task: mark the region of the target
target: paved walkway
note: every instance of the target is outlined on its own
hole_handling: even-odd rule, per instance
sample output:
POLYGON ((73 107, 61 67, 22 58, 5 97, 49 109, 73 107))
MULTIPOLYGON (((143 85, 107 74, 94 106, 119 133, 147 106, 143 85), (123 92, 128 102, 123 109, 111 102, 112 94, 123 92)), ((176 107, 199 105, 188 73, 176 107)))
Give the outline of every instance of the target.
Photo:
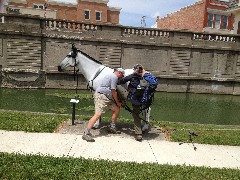
POLYGON ((120 161, 136 162, 140 163, 145 162, 162 164, 181 165, 201 166, 221 168, 229 168, 240 169, 240 146, 222 146, 195 144, 198 149, 194 150, 193 145, 186 143, 179 146, 179 143, 166 141, 163 134, 159 132, 156 128, 152 128, 150 132, 144 137, 144 141, 140 142, 135 141, 133 137, 133 128, 129 125, 121 125, 121 134, 115 135, 106 133, 106 127, 104 126, 101 128, 93 131, 96 141, 93 143, 82 140, 82 129, 86 125, 80 122, 75 125, 66 124, 55 133, 27 133, 20 131, 8 131, 0 130, 0 152, 28 154, 34 154, 49 155, 57 157, 65 156, 91 158, 98 159, 104 159, 120 161))

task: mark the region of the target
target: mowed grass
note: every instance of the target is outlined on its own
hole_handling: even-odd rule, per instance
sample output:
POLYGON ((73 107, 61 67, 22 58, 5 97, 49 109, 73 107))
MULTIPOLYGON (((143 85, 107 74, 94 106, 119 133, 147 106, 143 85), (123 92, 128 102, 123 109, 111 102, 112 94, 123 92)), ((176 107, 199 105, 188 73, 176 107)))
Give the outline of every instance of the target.
MULTIPOLYGON (((11 179, 18 180, 26 179, 30 180, 41 179, 77 179, 81 180, 88 179, 112 179, 116 180, 121 179, 133 180, 138 179, 178 179, 182 180, 189 179, 220 180, 218 179, 235 180, 240 179, 240 170, 234 169, 223 169, 203 167, 163 165, 152 163, 144 163, 140 164, 136 163, 100 160, 66 157, 54 157, 46 155, 26 155, 16 154, 0 153, 0 179, 8 180, 11 179)), ((228 127, 227 131, 223 126, 216 126, 192 124, 178 123, 161 122, 154 125, 170 128, 171 141, 176 141, 181 142, 189 140, 189 131, 192 131, 198 135, 193 137, 194 142, 210 144, 216 144, 239 145, 239 131, 238 127, 228 127)), ((0 130, 35 132, 44 132, 51 133, 62 123, 70 117, 70 115, 44 114, 39 113, 0 111, 0 130)), ((83 119, 87 119, 90 117, 80 117, 83 119)))
POLYGON ((43 179, 69 180, 76 179, 83 180, 87 179, 108 180, 112 179, 115 180, 142 180, 148 179, 155 180, 166 179, 189 180, 193 179, 210 180, 240 180, 240 171, 232 169, 222 169, 202 167, 180 166, 163 165, 146 163, 139 164, 137 163, 109 161, 103 160, 96 160, 79 158, 63 157, 62 158, 34 155, 18 155, 14 154, 0 153, 0 179, 15 179, 13 180, 26 179, 30 180, 43 179))
POLYGON ((0 129, 2 130, 15 131, 36 132, 45 132, 50 133, 54 131, 60 124, 67 120, 68 116, 64 115, 52 114, 34 113, 26 112, 18 112, 4 111, 0 111, 0 129))

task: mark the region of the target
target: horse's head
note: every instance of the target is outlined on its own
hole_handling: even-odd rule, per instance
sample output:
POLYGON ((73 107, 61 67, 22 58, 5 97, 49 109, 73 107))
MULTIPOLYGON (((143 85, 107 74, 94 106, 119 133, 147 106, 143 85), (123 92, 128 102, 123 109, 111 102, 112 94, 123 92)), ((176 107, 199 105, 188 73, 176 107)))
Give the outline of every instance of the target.
POLYGON ((65 69, 70 66, 76 66, 78 62, 76 58, 77 56, 78 51, 76 47, 75 47, 73 43, 72 48, 72 50, 71 51, 59 65, 58 67, 58 71, 61 72, 65 69))

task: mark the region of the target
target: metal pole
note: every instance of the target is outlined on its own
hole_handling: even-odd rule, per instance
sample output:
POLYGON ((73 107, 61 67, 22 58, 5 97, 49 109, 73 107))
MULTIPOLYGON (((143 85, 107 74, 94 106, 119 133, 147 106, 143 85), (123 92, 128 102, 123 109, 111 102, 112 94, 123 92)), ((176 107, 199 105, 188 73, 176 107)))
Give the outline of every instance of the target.
POLYGON ((75 119, 75 103, 73 103, 72 116, 72 125, 76 124, 74 123, 75 119))
POLYGON ((72 125, 76 124, 74 123, 75 119, 75 104, 79 102, 79 100, 77 99, 72 99, 69 101, 73 104, 72 109, 73 107, 72 112, 72 125))

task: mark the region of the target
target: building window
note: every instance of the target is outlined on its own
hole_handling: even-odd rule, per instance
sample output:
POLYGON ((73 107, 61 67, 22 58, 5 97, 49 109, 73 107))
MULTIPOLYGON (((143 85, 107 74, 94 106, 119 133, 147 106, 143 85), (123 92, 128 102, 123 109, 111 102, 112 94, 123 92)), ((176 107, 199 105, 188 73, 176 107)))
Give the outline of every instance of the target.
POLYGON ((220 29, 221 17, 221 15, 216 15, 215 27, 216 29, 220 29))
POLYGON ((101 21, 101 12, 97 11, 96 12, 96 21, 101 21))
POLYGON ((90 20, 90 10, 85 10, 85 20, 90 20))
POLYGON ((208 27, 209 27, 213 28, 214 16, 213 14, 208 14, 208 27))
POLYGON ((42 4, 33 4, 33 8, 38 9, 44 9, 44 5, 42 4))
POLYGON ((227 29, 228 21, 228 16, 222 16, 221 29, 227 29))

